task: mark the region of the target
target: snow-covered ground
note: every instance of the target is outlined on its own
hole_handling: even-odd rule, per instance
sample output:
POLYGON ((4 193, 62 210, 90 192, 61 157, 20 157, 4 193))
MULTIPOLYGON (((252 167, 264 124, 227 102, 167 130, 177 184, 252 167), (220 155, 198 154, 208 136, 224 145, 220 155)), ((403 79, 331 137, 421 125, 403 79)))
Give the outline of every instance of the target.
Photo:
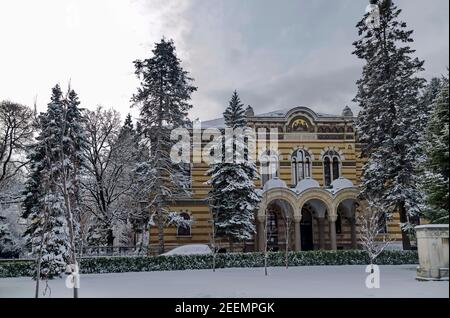
MULTIPOLYGON (((105 274, 82 275, 81 282, 80 297, 107 297, 160 298, 164 297, 175 298, 282 298, 326 298, 330 297, 339 298, 396 297, 415 298, 426 298, 430 297, 443 298, 449 298, 449 282, 419 282, 415 280, 415 265, 407 266, 381 266, 381 288, 377 290, 373 289, 367 289, 365 285, 366 274, 364 266, 297 267, 288 269, 282 268, 269 268, 269 277, 264 277, 264 268, 248 269, 218 269, 215 274, 209 270, 137 273, 105 274)), ((29 278, 12 278, 10 279, 0 279, 0 297, 34 297, 34 282, 29 278)), ((65 288, 64 279, 50 281, 51 297, 71 297, 71 291, 65 288)))

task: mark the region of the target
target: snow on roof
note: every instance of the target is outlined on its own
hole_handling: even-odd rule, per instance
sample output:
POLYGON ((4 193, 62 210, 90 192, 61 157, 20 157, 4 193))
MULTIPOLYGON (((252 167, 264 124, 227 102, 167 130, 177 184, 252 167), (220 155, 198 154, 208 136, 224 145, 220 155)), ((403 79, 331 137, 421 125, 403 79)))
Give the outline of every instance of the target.
MULTIPOLYGON (((253 118, 285 118, 287 114, 291 109, 287 109, 283 110, 279 110, 260 114, 256 114, 253 118)), ((225 128, 225 123, 224 118, 218 118, 211 120, 202 122, 202 127, 205 128, 225 128)), ((343 117, 339 115, 338 115, 323 113, 318 113, 316 114, 320 117, 343 117)))
POLYGON ((225 128, 225 122, 224 118, 219 118, 217 119, 212 120, 201 122, 202 128, 225 128))
POLYGON ((266 182, 263 189, 265 191, 263 192, 268 191, 275 188, 287 188, 287 186, 285 182, 277 177, 274 178, 266 182))
POLYGON ((335 193, 343 189, 350 188, 354 187, 354 184, 349 180, 343 177, 340 177, 340 178, 333 181, 331 185, 332 191, 333 192, 335 193))
POLYGON ((266 113, 260 114, 255 115, 254 117, 268 117, 281 118, 285 117, 288 111, 289 110, 277 110, 279 111, 274 111, 266 113))
POLYGON ((320 184, 315 180, 311 178, 307 178, 302 180, 297 184, 296 189, 296 191, 297 193, 301 193, 311 188, 320 188, 320 184))

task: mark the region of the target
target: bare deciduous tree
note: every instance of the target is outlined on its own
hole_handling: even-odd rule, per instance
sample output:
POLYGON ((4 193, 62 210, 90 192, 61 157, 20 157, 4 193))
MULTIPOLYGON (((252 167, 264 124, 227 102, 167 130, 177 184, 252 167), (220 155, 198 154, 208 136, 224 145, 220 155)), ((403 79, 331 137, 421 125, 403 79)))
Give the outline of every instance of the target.
POLYGON ((376 201, 370 198, 368 198, 365 204, 360 205, 357 217, 357 221, 359 225, 360 238, 362 247, 369 254, 371 268, 373 273, 373 267, 375 260, 386 248, 391 241, 384 236, 382 240, 380 240, 380 234, 384 232, 385 225, 383 221, 385 217, 385 213, 380 208, 376 201))
POLYGON ((19 172, 28 162, 25 155, 25 151, 33 140, 33 135, 35 128, 33 125, 34 119, 34 115, 32 110, 26 106, 7 101, 0 102, 0 191, 8 189, 10 180, 17 176, 19 172))
POLYGON ((82 188, 85 193, 84 200, 84 204, 86 209, 91 212, 97 222, 97 229, 101 231, 102 240, 106 239, 107 245, 112 247, 114 240, 113 226, 117 222, 124 222, 126 219, 126 209, 122 204, 127 201, 124 200, 132 186, 133 180, 131 179, 132 159, 134 152, 130 148, 132 144, 118 141, 121 125, 120 114, 113 110, 105 110, 100 106, 94 111, 86 111, 86 120, 87 148, 85 152, 85 161, 86 175, 82 181, 82 188))
POLYGON ((289 267, 289 247, 291 242, 290 241, 291 230, 292 222, 293 222, 292 217, 289 212, 285 212, 283 215, 283 219, 285 224, 285 265, 287 270, 289 267))

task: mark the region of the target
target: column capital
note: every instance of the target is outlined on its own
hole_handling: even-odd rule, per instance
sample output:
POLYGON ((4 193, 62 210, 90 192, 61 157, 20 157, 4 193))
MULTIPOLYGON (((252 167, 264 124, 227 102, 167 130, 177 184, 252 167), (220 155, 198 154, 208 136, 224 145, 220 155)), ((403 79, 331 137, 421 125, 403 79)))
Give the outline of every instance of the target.
POLYGON ((294 222, 297 223, 301 223, 302 219, 302 215, 295 215, 294 218, 294 222))
POLYGON ((334 223, 337 221, 338 216, 336 215, 328 215, 328 221, 334 223))

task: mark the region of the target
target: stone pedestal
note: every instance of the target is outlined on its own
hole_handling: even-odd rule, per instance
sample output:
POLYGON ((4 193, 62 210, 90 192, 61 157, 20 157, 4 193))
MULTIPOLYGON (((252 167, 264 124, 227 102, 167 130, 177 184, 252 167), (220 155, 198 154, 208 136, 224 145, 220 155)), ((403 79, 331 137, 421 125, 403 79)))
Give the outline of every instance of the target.
POLYGON ((417 269, 417 280, 448 280, 449 274, 448 272, 449 268, 449 225, 425 225, 416 227, 417 243, 419 259, 419 266, 417 269))

